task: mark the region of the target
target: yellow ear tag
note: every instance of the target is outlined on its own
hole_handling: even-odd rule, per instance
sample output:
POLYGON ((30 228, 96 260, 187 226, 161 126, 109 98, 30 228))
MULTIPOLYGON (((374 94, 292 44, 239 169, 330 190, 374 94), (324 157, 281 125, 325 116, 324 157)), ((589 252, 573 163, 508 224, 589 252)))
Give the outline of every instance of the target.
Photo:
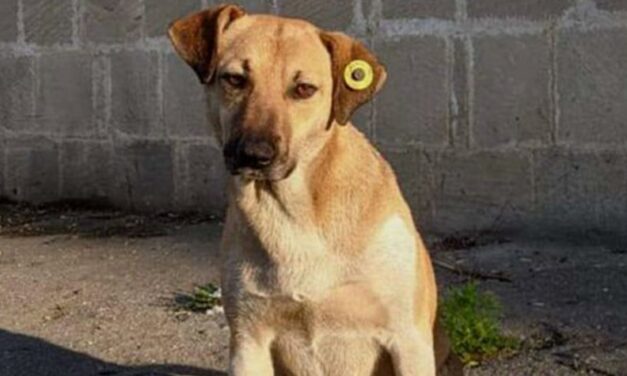
POLYGON ((372 83, 374 79, 374 74, 372 66, 367 62, 363 60, 352 60, 346 67, 344 71, 344 81, 351 89, 356 90, 363 90, 368 88, 372 83))

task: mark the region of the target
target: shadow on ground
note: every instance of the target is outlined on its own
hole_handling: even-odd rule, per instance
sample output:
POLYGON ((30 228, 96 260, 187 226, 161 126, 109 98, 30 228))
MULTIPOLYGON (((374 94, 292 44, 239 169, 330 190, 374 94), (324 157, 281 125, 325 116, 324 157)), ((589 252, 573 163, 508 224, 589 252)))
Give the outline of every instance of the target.
POLYGON ((163 376, 185 375, 190 376, 222 376, 227 374, 220 371, 176 364, 125 366, 109 363, 86 354, 70 350, 38 338, 10 332, 0 329, 0 375, 23 376, 163 376))
POLYGON ((216 220, 215 216, 196 212, 180 213, 170 213, 166 212, 156 214, 134 213, 126 211, 121 211, 106 203, 86 201, 63 201, 39 205, 32 205, 24 203, 16 203, 0 197, 0 235, 17 237, 56 235, 74 235, 89 238, 105 238, 115 236, 133 238, 143 238, 168 235, 175 230, 183 226, 202 223, 216 220))

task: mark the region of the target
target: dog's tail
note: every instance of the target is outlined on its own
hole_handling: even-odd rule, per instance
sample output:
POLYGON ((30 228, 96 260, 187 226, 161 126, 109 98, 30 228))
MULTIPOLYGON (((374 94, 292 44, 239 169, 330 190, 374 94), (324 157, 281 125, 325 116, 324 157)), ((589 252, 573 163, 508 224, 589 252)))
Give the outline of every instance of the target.
POLYGON ((463 364, 457 355, 453 353, 447 333, 440 324, 437 318, 434 327, 434 342, 435 358, 437 369, 437 376, 463 376, 463 364))

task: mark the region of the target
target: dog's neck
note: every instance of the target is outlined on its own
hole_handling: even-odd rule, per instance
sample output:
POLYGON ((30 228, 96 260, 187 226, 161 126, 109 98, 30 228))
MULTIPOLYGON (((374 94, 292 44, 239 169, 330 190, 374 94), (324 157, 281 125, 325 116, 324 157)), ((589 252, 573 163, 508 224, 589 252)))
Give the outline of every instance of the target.
MULTIPOLYGON (((279 233, 291 231, 316 234, 333 247, 344 247, 348 245, 337 243, 345 239, 351 239, 350 233, 358 234, 363 226, 385 212, 390 200, 380 200, 380 193, 386 189, 383 185, 392 180, 383 175, 392 174, 387 165, 362 134, 351 125, 342 127, 334 125, 327 137, 316 151, 311 153, 305 160, 301 160, 291 175, 286 179, 277 182, 245 181, 238 177, 233 178, 232 203, 246 224, 263 244, 266 238, 276 241, 279 233), (341 228, 342 234, 336 232, 341 228)), ((358 243, 350 246, 359 247, 358 243)), ((266 248, 272 248, 266 243, 266 248)))

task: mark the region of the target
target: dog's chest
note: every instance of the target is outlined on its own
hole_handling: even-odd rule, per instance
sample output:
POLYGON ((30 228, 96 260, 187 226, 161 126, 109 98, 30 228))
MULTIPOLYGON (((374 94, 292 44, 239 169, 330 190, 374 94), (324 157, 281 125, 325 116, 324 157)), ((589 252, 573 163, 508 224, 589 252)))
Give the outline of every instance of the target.
MULTIPOLYGON (((341 311, 345 309, 352 311, 356 307, 374 307, 378 309, 389 296, 410 293, 413 289, 414 256, 413 237, 399 218, 393 218, 378 228, 371 244, 360 256, 348 256, 331 249, 320 234, 289 220, 284 220, 278 215, 263 224, 263 233, 241 226, 239 241, 226 251, 232 261, 231 266, 225 273, 234 284, 233 289, 239 291, 239 300, 246 301, 246 305, 262 306, 271 302, 274 307, 282 306, 291 312, 295 310, 311 310, 331 312, 337 307, 339 316, 345 316, 341 311), (399 286, 399 292, 394 294, 389 293, 389 286, 399 286)), ((332 320, 333 313, 324 318, 332 320)), ((408 296, 402 296, 403 300, 409 301, 408 296)))
POLYGON ((244 192, 238 203, 239 210, 235 213, 237 226, 239 230, 239 241, 232 245, 235 249, 227 250, 233 260, 239 262, 242 286, 248 291, 262 295, 307 297, 314 299, 336 283, 346 271, 346 261, 337 253, 332 251, 325 237, 311 220, 308 214, 308 203, 293 193, 288 208, 273 196, 264 192, 253 194, 244 192))
POLYGON ((251 238, 244 243, 252 244, 259 243, 260 247, 251 247, 247 249, 243 249, 247 245, 241 244, 242 249, 234 251, 239 255, 238 259, 241 287, 252 295, 285 298, 292 298, 297 300, 310 299, 316 299, 337 283, 345 271, 344 263, 341 258, 329 252, 324 240, 319 235, 300 228, 292 228, 293 224, 286 223, 282 226, 276 228, 272 236, 266 239, 255 238, 251 233, 247 235, 251 238))

